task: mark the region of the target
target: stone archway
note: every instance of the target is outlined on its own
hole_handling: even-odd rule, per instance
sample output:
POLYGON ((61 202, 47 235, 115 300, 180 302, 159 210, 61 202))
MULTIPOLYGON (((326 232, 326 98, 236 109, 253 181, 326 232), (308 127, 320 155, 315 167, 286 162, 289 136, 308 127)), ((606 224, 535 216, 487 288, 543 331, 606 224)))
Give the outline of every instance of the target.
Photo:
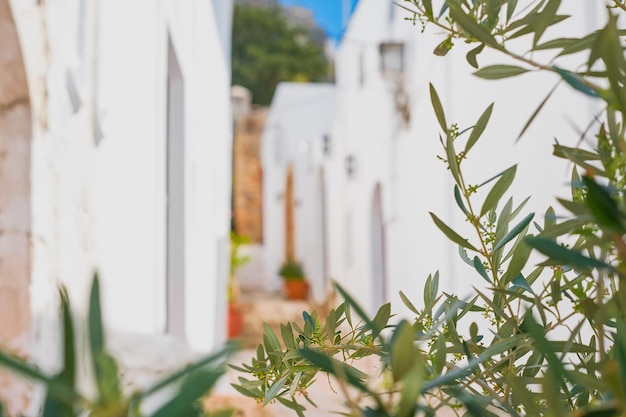
POLYGON ((30 243, 31 221, 31 189, 30 172, 32 128, 31 109, 25 68, 17 30, 12 14, 9 0, 0 0, 0 344, 8 344, 15 343, 17 338, 28 333, 30 321, 30 311, 29 292, 31 269, 31 247, 30 243))

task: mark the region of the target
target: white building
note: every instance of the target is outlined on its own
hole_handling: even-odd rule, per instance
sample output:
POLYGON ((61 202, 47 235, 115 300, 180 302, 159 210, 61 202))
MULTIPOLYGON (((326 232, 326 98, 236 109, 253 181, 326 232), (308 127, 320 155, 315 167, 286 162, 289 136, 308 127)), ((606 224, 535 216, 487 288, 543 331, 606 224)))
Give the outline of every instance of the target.
POLYGON ((331 84, 280 83, 276 90, 268 116, 262 138, 263 194, 263 221, 265 258, 270 277, 269 287, 274 289, 281 285, 277 273, 281 264, 286 258, 286 211, 292 211, 294 220, 294 257, 302 263, 315 299, 321 300, 326 293, 328 284, 327 261, 323 246, 326 239, 326 231, 324 215, 325 197, 325 176, 322 162, 329 149, 325 148, 335 115, 335 87, 331 84), (288 201, 288 182, 293 183, 293 201, 288 201))
MULTIPOLYGON (((446 57, 435 56, 432 51, 444 38, 440 31, 429 26, 424 31, 404 19, 410 15, 391 1, 360 0, 336 53, 336 108, 333 129, 325 145, 331 151, 320 160, 321 183, 325 184, 325 238, 323 243, 310 243, 306 257, 326 260, 328 276, 343 285, 372 313, 384 302, 392 301, 395 311, 401 311, 400 290, 420 304, 424 282, 429 274, 439 270, 442 289, 464 297, 470 292, 476 273, 460 259, 457 247, 437 229, 428 213, 433 212, 455 229, 472 234, 453 197, 453 182, 444 162, 438 159, 444 152, 439 140, 440 129, 431 105, 429 83, 433 84, 442 100, 448 123, 457 123, 460 129, 473 126, 491 102, 496 102, 491 119, 485 132, 464 163, 464 172, 470 184, 478 184, 518 162, 517 179, 511 191, 517 204, 532 196, 525 210, 535 213, 539 224, 549 204, 559 208, 554 195, 567 195, 571 166, 551 155, 554 139, 573 145, 586 126, 592 106, 582 95, 562 84, 520 142, 515 140, 533 111, 557 81, 557 76, 531 73, 507 80, 485 81, 470 75, 474 71, 464 59, 469 46, 458 41, 446 57), (392 58, 385 68, 382 61, 383 50, 392 58)), ((574 35, 592 30, 605 15, 599 5, 579 1, 562 4, 563 13, 575 16, 558 25, 558 30, 574 35)), ((485 51, 477 58, 481 66, 506 61, 505 57, 485 51)), ((282 231, 267 227, 266 231, 268 250, 280 254, 279 246, 268 239, 270 232, 280 236, 282 231)), ((273 165, 265 165, 265 176, 271 181, 273 165)), ((314 189, 304 190, 296 183, 296 193, 315 193, 314 189)), ((277 196, 269 194, 265 204, 272 205, 277 196)), ((305 224, 313 222, 310 218, 300 220, 305 224)))
MULTIPOLYGON (((198 352, 211 350, 222 344, 228 262, 231 145, 230 82, 230 1, 120 0, 72 0, 60 1, 0 0, 0 184, 2 191, 0 211, 0 313, 14 324, 2 320, 0 335, 6 343, 22 334, 31 334, 37 347, 54 337, 55 329, 48 324, 58 309, 57 284, 66 284, 75 307, 84 312, 89 285, 95 269, 100 274, 106 324, 112 333, 153 334, 169 332, 198 352)), ((45 364, 54 359, 54 353, 44 346, 34 357, 45 364)))
MULTIPOLYGON (((390 1, 360 0, 337 54, 337 81, 338 111, 331 146, 338 151, 327 161, 329 180, 328 202, 330 274, 348 289, 372 312, 384 302, 391 301, 398 310, 402 305, 397 292, 402 291, 421 305, 423 286, 428 274, 441 271, 441 288, 462 297, 469 294, 477 274, 460 259, 457 247, 437 229, 428 213, 433 212, 455 229, 472 236, 467 222, 454 201, 452 178, 444 163, 436 157, 445 155, 439 140, 440 129, 431 106, 429 83, 434 85, 442 101, 448 123, 457 123, 461 130, 474 125, 483 111, 494 100, 495 105, 491 120, 483 136, 464 163, 465 174, 470 184, 478 184, 518 162, 517 180, 511 191, 517 205, 528 196, 532 197, 525 210, 535 213, 540 224, 548 205, 558 206, 554 195, 567 195, 571 166, 551 155, 554 139, 574 145, 589 121, 591 104, 580 94, 562 84, 521 141, 514 143, 525 123, 559 78, 545 74, 531 74, 500 81, 483 81, 471 75, 474 70, 464 59, 470 47, 458 41, 446 57, 435 56, 432 51, 445 37, 430 25, 422 34, 419 26, 404 20, 411 15, 390 1), (391 59, 386 69, 382 61, 383 51, 391 53, 391 59), (355 173, 347 176, 345 169, 349 160, 355 173)), ((563 4, 563 13, 575 16, 558 26, 562 32, 576 35, 591 30, 604 15, 600 7, 579 1, 563 4)), ((481 66, 505 61, 506 57, 485 51, 477 58, 481 66)))

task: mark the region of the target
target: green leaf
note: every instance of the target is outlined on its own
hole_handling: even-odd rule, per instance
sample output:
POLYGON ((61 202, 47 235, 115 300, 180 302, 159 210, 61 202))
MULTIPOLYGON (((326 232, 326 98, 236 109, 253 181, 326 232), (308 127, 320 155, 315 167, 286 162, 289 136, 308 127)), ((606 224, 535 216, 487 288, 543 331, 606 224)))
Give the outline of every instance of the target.
POLYGON ((492 284, 493 283, 491 279, 488 275, 486 270, 483 264, 480 259, 476 256, 475 258, 474 256, 473 264, 477 272, 486 280, 490 283, 492 284))
POLYGON ((196 402, 214 386, 223 373, 216 370, 205 371, 205 369, 191 374, 188 378, 182 385, 179 392, 154 413, 151 417, 164 417, 187 416, 194 411, 199 412, 195 407, 197 407, 196 402))
POLYGON ((429 275, 425 283, 423 296, 425 305, 425 309, 430 309, 434 306, 438 291, 439 281, 439 272, 437 271, 434 276, 429 275))
POLYGON ((518 0, 507 0, 507 22, 509 22, 514 13, 517 6, 518 0))
POLYGON ((624 216, 618 207, 617 203, 608 192, 591 178, 585 175, 582 178, 583 183, 587 189, 587 193, 585 199, 585 203, 601 227, 610 229, 612 231, 622 234, 626 233, 626 230, 623 225, 623 220, 624 216))
POLYGON ((523 209, 527 203, 530 199, 530 195, 529 197, 525 198, 516 209, 514 209, 511 215, 511 218, 515 218, 523 209))
POLYGON ((231 386, 237 391, 241 394, 247 397, 258 399, 260 395, 260 392, 256 392, 248 389, 242 386, 237 384, 231 383, 231 386))
POLYGON ((600 55, 605 65, 611 91, 613 95, 616 105, 612 107, 624 112, 626 108, 624 92, 624 72, 626 72, 626 58, 624 58, 624 50, 618 33, 617 22, 618 17, 610 12, 607 24, 601 31, 598 42, 600 51, 600 55))
POLYGON ((469 64, 473 67, 477 69, 479 68, 479 66, 477 60, 477 56, 484 50, 485 44, 480 44, 479 46, 469 51, 466 55, 466 59, 469 64))
MULTIPOLYGON (((210 366, 213 367, 221 366, 224 361, 235 349, 237 345, 231 344, 227 344, 224 348, 217 352, 206 356, 200 359, 184 368, 170 374, 155 383, 147 388, 137 393, 136 397, 141 399, 151 395, 177 382, 191 373, 199 370, 202 368, 210 366)), ((261 356, 260 360, 262 361, 263 353, 262 345, 259 345, 257 351, 257 356, 261 356)))
POLYGON ((465 13, 459 4, 450 2, 447 2, 450 9, 450 17, 471 36, 483 43, 497 50, 503 51, 504 49, 491 34, 471 17, 465 13))
MULTIPOLYGON (((90 346, 91 352, 94 357, 100 354, 104 351, 105 340, 102 319, 100 303, 100 297, 99 280, 96 274, 93 279, 90 293, 90 297, 88 317, 88 323, 89 327, 88 329, 90 346)), ((96 374, 99 372, 96 368, 96 374)))
POLYGON ((43 373, 43 372, 34 366, 23 361, 11 355, 0 350, 0 365, 20 375, 46 384, 51 384, 52 378, 43 373))
POLYGON ((545 229, 541 236, 548 237, 557 237, 566 234, 576 233, 580 232, 585 225, 589 224, 589 219, 573 218, 545 229))
POLYGON ((429 212, 430 215, 437 227, 452 241, 456 243, 465 248, 478 252, 476 248, 468 242, 468 240, 463 238, 459 235, 442 221, 433 213, 429 212))
POLYGON ((434 360, 434 369, 435 375, 440 375, 444 368, 446 360, 447 353, 446 348, 446 343, 445 336, 442 332, 437 338, 434 344, 435 353, 434 360))
POLYGON ((62 381, 69 387, 75 388, 76 378, 76 365, 77 357, 75 349, 76 344, 74 328, 69 298, 65 289, 61 288, 60 290, 61 306, 63 321, 63 367, 59 376, 62 381))
POLYGON ((544 237, 526 237, 525 240, 527 244, 547 256, 552 260, 558 262, 559 264, 566 265, 576 268, 590 269, 595 268, 603 269, 604 268, 611 268, 606 264, 599 260, 590 258, 577 251, 566 248, 556 243, 553 239, 544 237))
POLYGON ((269 352, 281 350, 281 346, 279 341, 275 334, 268 324, 264 322, 263 324, 264 330, 264 342, 266 350, 269 354, 269 352))
POLYGON ((424 376, 423 366, 413 366, 408 372, 404 379, 404 382, 400 391, 400 399, 397 412, 396 417, 412 417, 417 414, 415 413, 417 400, 423 382, 424 376))
POLYGON ((473 263, 473 262, 469 257, 466 250, 463 248, 459 246, 458 249, 459 255, 462 261, 466 263, 468 265, 472 267, 474 266, 473 263))
POLYGON ((295 399, 292 399, 292 401, 290 401, 281 397, 278 397, 277 400, 284 406, 295 411, 298 416, 299 417, 304 417, 303 411, 307 409, 301 405, 297 403, 295 399))
POLYGON ((397 326, 393 336, 390 348, 390 358, 392 374, 394 381, 400 381, 411 369, 415 364, 417 357, 416 350, 414 344, 414 332, 412 327, 406 320, 402 320, 397 326))
POLYGON ((577 38, 557 38, 551 40, 535 46, 532 50, 538 51, 538 50, 561 49, 565 49, 576 43, 581 40, 577 38))
MULTIPOLYGON (((340 294, 346 301, 347 305, 352 307, 356 313, 365 323, 368 328, 371 329, 379 334, 382 330, 381 328, 377 328, 375 323, 371 320, 365 312, 360 306, 347 292, 346 290, 337 283, 334 283, 334 286, 340 294)), ((349 310, 346 308, 346 312, 349 310)))
POLYGON ((491 359, 495 356, 500 355, 520 344, 524 339, 522 335, 517 335, 505 339, 499 340, 493 343, 478 356, 469 360, 466 366, 454 368, 447 373, 424 383, 422 389, 422 393, 428 392, 436 388, 445 386, 457 381, 461 380, 472 373, 479 368, 479 365, 491 359))
POLYGON ((401 290, 399 293, 401 299, 404 304, 409 310, 415 314, 420 314, 418 310, 406 296, 401 290))
POLYGON ((372 322, 376 326, 372 328, 372 337, 376 339, 382 330, 387 326, 389 319, 391 315, 391 307, 390 303, 386 303, 380 307, 372 322))
POLYGON ((430 89, 430 93, 432 106, 440 126, 444 132, 448 132, 447 122, 446 121, 445 116, 441 102, 437 93, 433 85, 429 83, 430 89))
POLYGON ((525 244, 525 240, 522 239, 518 246, 516 248, 509 263, 508 267, 505 273, 501 278, 501 284, 504 285, 508 284, 509 282, 519 275, 527 263, 531 253, 531 248, 529 245, 525 244))
POLYGON ((290 323, 285 324, 287 325, 281 323, 280 327, 281 331, 281 335, 286 348, 297 348, 297 344, 294 337, 293 332, 293 330, 290 323))
POLYGON ((453 139, 449 133, 446 138, 446 145, 445 150, 446 150, 448 166, 455 182, 459 186, 461 185, 459 165, 458 164, 456 152, 454 148, 453 139))
POLYGON ((518 21, 511 24, 509 28, 513 28, 514 25, 519 26, 524 26, 520 30, 509 36, 509 39, 513 39, 525 35, 532 33, 534 34, 533 41, 533 48, 535 48, 539 42, 545 31, 548 27, 553 26, 569 17, 570 16, 556 15, 560 4, 560 0, 550 0, 546 6, 540 12, 539 10, 545 1, 538 2, 538 5, 530 12, 525 14, 523 18, 518 21))
POLYGON ((263 402, 263 406, 264 406, 271 402, 280 392, 284 387, 285 383, 290 375, 291 374, 287 373, 273 384, 268 390, 265 395, 263 402))
POLYGON ((289 390, 289 396, 292 397, 294 396, 299 385, 303 372, 297 372, 294 377, 289 390))
MULTIPOLYGON (((512 218, 513 203, 513 199, 511 196, 497 215, 497 220, 493 245, 503 239, 509 231, 509 224, 512 218)), ((492 249, 492 266, 495 270, 499 270, 504 254, 502 249, 492 249)))
POLYGON ((622 399, 626 399, 626 326, 624 322, 618 321, 617 328, 617 334, 615 342, 615 359, 617 363, 617 372, 618 380, 620 381, 619 386, 621 389, 620 396, 622 399))
POLYGON ((339 378, 344 380, 354 387, 365 393, 371 394, 370 389, 363 383, 363 378, 367 376, 353 367, 328 356, 322 352, 307 348, 301 348, 299 351, 303 358, 319 368, 324 372, 337 376, 339 378))
POLYGON ((475 72, 474 71, 474 75, 480 78, 488 80, 495 80, 507 78, 517 76, 525 73, 530 70, 517 66, 509 65, 491 65, 483 68, 475 72))
POLYGON ((544 229, 547 230, 554 227, 556 225, 556 221, 557 219, 555 210, 550 206, 546 211, 545 215, 544 216, 544 229))
POLYGON ((476 187, 478 189, 486 185, 496 179, 501 177, 507 170, 508 169, 506 169, 491 177, 487 180, 483 182, 476 187))
POLYGON ((557 66, 552 67, 555 72, 561 76, 563 80, 576 90, 588 96, 596 98, 600 98, 600 93, 594 88, 588 85, 585 80, 581 77, 569 71, 562 69, 557 66))
POLYGON ((563 364, 556 354, 554 348, 544 335, 544 328, 536 322, 532 315, 532 312, 528 312, 525 316, 523 321, 520 326, 523 331, 531 335, 534 339, 533 344, 536 350, 540 351, 546 359, 549 365, 547 368, 551 381, 556 386, 564 386, 564 381, 567 377, 567 372, 563 364))
POLYGON ((511 282, 514 288, 515 287, 520 288, 532 294, 534 294, 534 293, 531 287, 524 277, 520 274, 519 273, 511 282))
POLYGON ((96 274, 93 279, 90 294, 88 317, 88 323, 89 345, 91 353, 92 367, 93 368, 98 395, 98 401, 101 405, 105 405, 115 403, 121 400, 122 394, 121 384, 119 378, 119 372, 117 364, 113 357, 106 352, 104 330, 101 311, 100 296, 99 279, 96 274))
POLYGON ((561 145, 557 143, 554 147, 553 155, 558 157, 567 159, 579 165, 583 165, 586 161, 593 161, 600 160, 600 156, 596 152, 592 152, 579 148, 574 148, 561 145))
POLYGON ((457 387, 452 387, 443 390, 445 393, 453 397, 463 405, 467 412, 464 416, 481 417, 498 417, 498 415, 488 410, 487 407, 491 400, 483 396, 469 394, 467 391, 464 391, 457 387))
POLYGON ((499 0, 487 0, 487 21, 489 30, 493 30, 498 22, 498 16, 500 9, 504 4, 499 0))
POLYGON ((503 247, 507 243, 513 239, 525 229, 526 229, 534 217, 534 212, 528 215, 517 225, 501 240, 498 243, 497 241, 493 251, 495 251, 503 247))
POLYGON ((74 417, 73 402, 70 398, 64 397, 59 392, 55 392, 55 387, 60 386, 67 387, 68 389, 75 390, 76 369, 76 361, 74 329, 69 299, 65 288, 60 288, 59 293, 61 301, 63 344, 63 357, 62 368, 60 372, 52 381, 51 386, 46 395, 43 407, 43 417, 74 417))
POLYGON ((433 21, 434 17, 432 5, 432 0, 422 0, 422 4, 423 4, 426 16, 433 21))
POLYGON ((466 216, 470 216, 470 213, 465 206, 462 199, 458 185, 454 185, 454 194, 455 200, 460 209, 461 209, 466 216))
POLYGON ((504 171, 501 177, 490 191, 485 199, 482 207, 480 216, 483 216, 489 211, 493 208, 495 208, 502 197, 506 192, 511 185, 514 179, 516 173, 517 165, 513 165, 513 166, 504 171))
POLYGON ((555 91, 559 84, 560 83, 556 83, 545 98, 541 102, 531 115, 520 132, 516 140, 519 141, 534 121, 545 105, 551 97, 555 91))
POLYGON ((491 103, 485 110, 480 117, 473 129, 466 144, 464 152, 466 156, 468 153, 475 144, 484 131, 487 125, 493 111, 494 103, 491 103))
POLYGON ((445 56, 451 49, 453 45, 452 39, 449 37, 445 38, 440 44, 437 45, 433 52, 436 56, 445 56))

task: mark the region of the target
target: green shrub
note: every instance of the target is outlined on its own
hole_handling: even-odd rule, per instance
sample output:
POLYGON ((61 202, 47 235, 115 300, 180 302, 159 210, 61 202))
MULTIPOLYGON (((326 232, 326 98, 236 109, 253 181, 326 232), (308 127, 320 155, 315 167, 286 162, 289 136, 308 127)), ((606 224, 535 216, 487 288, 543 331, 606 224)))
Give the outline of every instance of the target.
MULTIPOLYGON (((478 69, 477 56, 486 48, 501 52, 508 62, 481 68, 474 75, 486 79, 513 77, 532 69, 553 74, 567 85, 603 104, 603 112, 589 115, 589 131, 595 131, 595 142, 591 150, 555 144, 554 155, 572 161, 571 198, 558 201, 570 213, 566 219, 557 218, 553 209, 548 207, 541 221, 535 213, 524 213, 525 202, 505 196, 516 175, 515 165, 488 180, 465 177, 464 164, 489 121, 493 104, 478 115, 476 124, 465 129, 449 123, 435 87, 431 85, 431 101, 442 132, 443 158, 455 183, 451 197, 474 230, 471 236, 465 236, 448 226, 444 219, 431 212, 435 225, 458 247, 462 258, 486 284, 467 299, 439 291, 439 273, 428 276, 419 304, 401 293, 402 300, 415 317, 392 324, 390 305, 383 305, 371 319, 340 285, 335 288, 346 300, 323 319, 306 313, 303 330, 293 324, 282 325, 282 345, 269 328, 251 364, 236 368, 251 376, 240 379, 239 392, 267 403, 276 400, 302 415, 305 409, 296 394, 303 394, 319 371, 336 376, 350 415, 379 416, 432 416, 444 409, 467 416, 626 416, 626 290, 622 286, 626 279, 626 87, 626 61, 619 18, 626 10, 623 0, 607 1, 608 17, 604 28, 576 38, 543 39, 547 29, 567 18, 558 14, 560 0, 542 0, 523 10, 516 0, 451 0, 434 3, 430 0, 409 0, 405 5, 423 25, 435 25, 445 38, 434 52, 445 56, 457 39, 475 45, 467 57, 468 63, 478 69), (371 378, 357 369, 358 359, 371 355, 379 359, 382 373, 371 378), (564 69, 553 65, 554 59, 575 53, 584 54, 585 62, 578 68, 564 69), (506 40, 523 36, 531 39, 531 51, 509 51, 506 40), (527 265, 533 249, 547 257, 539 266, 527 265), (552 60, 535 62, 532 51, 552 52, 552 60)), ((530 125, 552 94, 552 89, 525 125, 530 125)))
POLYGON ((294 260, 286 260, 281 266, 279 270, 278 274, 286 280, 290 280, 295 281, 304 280, 306 276, 305 275, 302 265, 298 262, 294 260))

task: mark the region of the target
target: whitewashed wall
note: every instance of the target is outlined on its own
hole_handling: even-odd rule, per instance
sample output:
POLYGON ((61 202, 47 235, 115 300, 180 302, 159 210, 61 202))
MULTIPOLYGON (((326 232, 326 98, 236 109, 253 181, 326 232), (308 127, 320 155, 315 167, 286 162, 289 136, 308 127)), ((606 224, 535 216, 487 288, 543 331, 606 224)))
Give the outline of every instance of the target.
MULTIPOLYGON (((514 142, 527 119, 557 80, 555 76, 531 73, 514 79, 488 82, 470 76, 472 69, 465 61, 466 45, 459 41, 445 58, 432 55, 434 48, 443 39, 437 30, 429 27, 424 33, 404 19, 406 12, 392 5, 392 1, 360 0, 337 54, 337 116, 332 138, 334 153, 325 164, 332 188, 328 196, 330 273, 372 312, 382 301, 392 301, 397 309, 402 305, 397 294, 400 289, 419 302, 424 282, 429 273, 440 270, 442 288, 462 296, 469 292, 475 273, 459 259, 456 245, 449 242, 434 225, 427 212, 432 211, 454 228, 472 234, 454 202, 452 182, 444 164, 436 158, 444 153, 438 139, 439 128, 431 106, 428 86, 431 81, 439 92, 449 123, 457 122, 461 129, 472 126, 492 100, 496 103, 491 122, 481 140, 468 157, 464 170, 470 183, 478 184, 514 163, 519 163, 517 181, 512 189, 517 204, 527 196, 533 196, 526 209, 537 213, 537 220, 541 220, 548 205, 557 205, 554 195, 566 195, 571 167, 550 155, 555 136, 562 143, 573 144, 587 123, 592 105, 563 85, 519 143, 514 142), (405 42, 405 88, 410 100, 411 120, 406 128, 394 108, 392 84, 383 78, 380 69, 379 43, 388 41, 405 42), (385 231, 384 247, 386 284, 382 293, 373 277, 372 248, 372 205, 377 184, 382 194, 382 214, 385 231), (347 155, 354 155, 357 171, 353 178, 346 178, 344 162, 347 155)), ((600 8, 582 0, 563 4, 563 11, 575 12, 576 17, 558 26, 564 33, 576 34, 592 29, 604 15, 600 8)), ((480 65, 500 62, 501 56, 484 53, 479 56, 480 65)))
POLYGON ((273 99, 262 138, 262 148, 261 155, 264 172, 263 179, 263 212, 264 244, 266 263, 271 275, 268 285, 270 289, 280 288, 281 282, 277 272, 285 257, 285 189, 288 164, 293 164, 295 207, 295 257, 302 262, 313 292, 313 297, 318 300, 322 299, 326 292, 327 279, 324 263, 324 231, 322 205, 323 172, 321 166, 324 136, 330 132, 335 112, 335 87, 329 84, 279 83, 273 99))
MULTIPOLYGON (((11 1, 25 57, 34 118, 31 167, 32 193, 32 267, 31 302, 38 341, 50 340, 55 329, 47 324, 57 306, 56 285, 67 284, 76 306, 84 311, 88 286, 94 269, 100 271, 106 322, 111 331, 125 333, 160 333, 165 330, 166 228, 166 171, 168 36, 172 43, 184 78, 185 182, 185 298, 184 302, 186 339, 193 349, 205 351, 217 347, 224 339, 225 284, 228 271, 228 237, 230 196, 231 122, 229 93, 230 71, 224 47, 228 42, 221 36, 211 1, 140 0, 129 2, 114 0, 69 0, 46 2, 15 0, 11 1)), ((220 17, 228 15, 227 7, 220 9, 220 17)), ((41 355, 53 361, 53 354, 41 355)))

